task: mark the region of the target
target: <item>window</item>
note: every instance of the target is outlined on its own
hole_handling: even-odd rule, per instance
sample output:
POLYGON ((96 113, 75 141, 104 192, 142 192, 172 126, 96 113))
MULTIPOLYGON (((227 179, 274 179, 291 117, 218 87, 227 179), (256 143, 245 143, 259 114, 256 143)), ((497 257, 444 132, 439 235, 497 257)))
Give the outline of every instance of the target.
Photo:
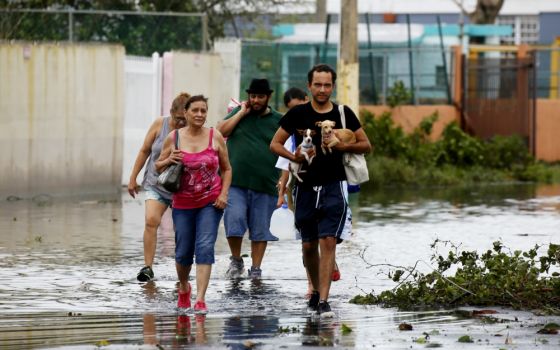
POLYGON ((498 16, 496 23, 500 25, 511 25, 513 30, 512 35, 507 37, 501 37, 501 43, 508 45, 517 45, 525 43, 528 44, 537 44, 539 41, 539 34, 540 28, 539 21, 539 17, 534 15, 521 15, 517 16, 498 16))

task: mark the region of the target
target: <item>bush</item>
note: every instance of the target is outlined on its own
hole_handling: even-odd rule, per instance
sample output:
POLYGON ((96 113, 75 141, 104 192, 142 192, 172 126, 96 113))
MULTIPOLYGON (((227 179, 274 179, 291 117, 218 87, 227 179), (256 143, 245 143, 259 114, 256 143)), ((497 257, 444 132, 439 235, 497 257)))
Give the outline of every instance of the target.
POLYGON ((458 166, 464 166, 481 165, 484 159, 483 144, 480 140, 473 137, 465 133, 455 121, 446 126, 443 132, 442 137, 437 143, 439 150, 437 157, 437 164, 450 164, 458 166))
POLYGON ((517 135, 509 136, 496 135, 484 144, 483 156, 484 160, 484 165, 490 167, 498 169, 511 169, 516 166, 526 167, 534 161, 533 157, 530 154, 524 139, 517 135))
POLYGON ((560 314, 560 274, 556 271, 560 262, 560 245, 549 244, 545 254, 539 254, 540 246, 524 251, 517 250, 512 252, 499 241, 493 242, 493 248, 481 254, 475 251, 460 251, 456 245, 437 240, 431 245, 435 252, 431 258, 431 262, 438 267, 432 272, 425 274, 418 272, 415 267, 392 267, 386 276, 399 284, 392 290, 384 291, 378 295, 371 293, 365 296, 357 296, 349 302, 358 303, 379 304, 389 307, 397 307, 401 309, 412 309, 418 307, 455 307, 463 305, 482 306, 504 306, 519 309, 540 309, 553 314, 560 314), (438 254, 437 249, 440 244, 451 245, 451 249, 445 254, 438 254), (454 275, 444 275, 449 270, 455 271, 454 275))
POLYGON ((406 88, 403 81, 397 80, 392 87, 388 89, 387 104, 392 108, 399 105, 406 104, 410 103, 412 99, 412 95, 411 90, 406 88))
POLYGON ((406 135, 402 128, 394 125, 390 112, 386 112, 377 118, 369 112, 364 111, 361 118, 364 122, 364 129, 370 141, 374 147, 373 152, 373 156, 381 156, 398 159, 403 159, 412 164, 419 163, 427 164, 426 163, 432 164, 435 160, 434 156, 435 152, 435 145, 428 140, 431 133, 433 125, 437 120, 438 116, 437 112, 425 118, 415 130, 410 135, 406 135))
POLYGON ((486 182, 519 181, 534 181, 550 183, 560 180, 560 167, 553 167, 535 161, 522 138, 518 136, 495 136, 487 141, 483 141, 464 132, 457 123, 453 122, 447 125, 438 141, 432 143, 429 138, 434 124, 438 119, 437 112, 425 118, 413 132, 407 135, 401 127, 394 125, 390 113, 386 112, 377 117, 366 111, 362 111, 363 127, 373 147, 373 152, 369 159, 370 177, 375 186, 405 184, 419 184, 442 185, 464 184, 486 182))

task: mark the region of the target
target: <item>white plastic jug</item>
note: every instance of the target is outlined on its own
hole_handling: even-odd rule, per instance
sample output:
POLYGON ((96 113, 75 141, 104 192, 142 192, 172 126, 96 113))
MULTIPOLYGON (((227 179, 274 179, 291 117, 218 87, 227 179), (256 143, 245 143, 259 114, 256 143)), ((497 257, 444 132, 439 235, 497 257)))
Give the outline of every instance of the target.
POLYGON ((271 218, 271 222, 270 229, 273 235, 277 236, 280 239, 295 239, 296 230, 294 224, 294 215, 292 211, 285 204, 279 208, 274 211, 271 218))

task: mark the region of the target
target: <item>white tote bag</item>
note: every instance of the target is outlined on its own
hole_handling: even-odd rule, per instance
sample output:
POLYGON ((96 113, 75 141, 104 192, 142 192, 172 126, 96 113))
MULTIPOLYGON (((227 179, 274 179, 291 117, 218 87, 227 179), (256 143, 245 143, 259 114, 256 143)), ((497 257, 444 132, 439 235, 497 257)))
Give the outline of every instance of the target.
MULTIPOLYGON (((353 185, 358 185, 365 182, 369 181, 369 174, 368 170, 367 163, 363 154, 349 153, 343 153, 343 164, 344 166, 348 184, 353 185)), ((342 127, 346 128, 344 108, 344 105, 339 105, 339 111, 341 118, 342 127)))

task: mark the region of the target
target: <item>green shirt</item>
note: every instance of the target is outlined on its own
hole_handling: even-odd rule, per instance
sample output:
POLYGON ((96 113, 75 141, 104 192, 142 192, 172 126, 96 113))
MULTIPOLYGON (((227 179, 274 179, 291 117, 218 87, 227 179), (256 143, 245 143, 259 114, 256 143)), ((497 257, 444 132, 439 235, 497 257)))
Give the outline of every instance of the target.
MULTIPOLYGON (((270 108, 270 112, 262 116, 258 116, 250 114, 241 119, 227 139, 227 145, 230 161, 232 168, 232 186, 240 187, 277 196, 277 190, 276 186, 279 176, 279 171, 275 166, 278 157, 269 150, 271 141, 279 126, 279 121, 282 116, 280 113, 270 108)), ((240 107, 237 107, 228 114, 224 119, 229 119, 239 111, 240 107)))

